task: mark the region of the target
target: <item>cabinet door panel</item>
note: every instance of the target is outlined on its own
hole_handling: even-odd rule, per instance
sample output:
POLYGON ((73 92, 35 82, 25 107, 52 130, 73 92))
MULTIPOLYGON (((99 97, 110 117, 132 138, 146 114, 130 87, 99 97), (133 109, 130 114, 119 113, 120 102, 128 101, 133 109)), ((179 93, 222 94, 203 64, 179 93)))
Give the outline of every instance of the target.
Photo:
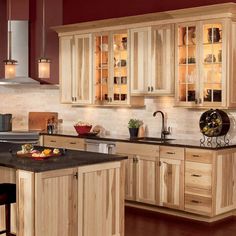
POLYGON ((116 236, 121 234, 120 220, 123 216, 122 209, 120 207, 121 202, 124 200, 120 198, 120 162, 114 162, 112 163, 108 163, 106 164, 81 167, 78 168, 78 212, 78 236, 116 236))
POLYGON ((155 157, 137 156, 136 155, 138 162, 136 166, 136 200, 140 202, 148 203, 157 205, 159 201, 158 198, 158 175, 159 177, 158 168, 158 157, 155 157))
POLYGON ((166 206, 172 208, 183 209, 184 207, 184 161, 169 159, 164 158, 160 158, 160 203, 162 206, 166 206))
POLYGON ((35 174, 35 236, 57 236, 59 235, 64 236, 73 235, 77 235, 77 192, 78 192, 77 185, 77 180, 75 176, 78 168, 67 169, 44 172, 35 174))
POLYGON ((134 29, 131 30, 131 94, 140 94, 145 93, 147 87, 148 79, 150 71, 150 62, 151 36, 150 37, 151 28, 147 27, 146 28, 142 28, 134 29))
POLYGON ((173 38, 174 33, 174 29, 173 25, 165 25, 167 26, 152 27, 152 41, 153 39, 152 45, 153 49, 152 50, 153 55, 152 56, 152 67, 151 84, 150 93, 161 95, 162 94, 169 94, 173 93, 174 83, 174 59, 174 36, 173 38))
POLYGON ((73 68, 73 36, 62 36, 64 37, 60 37, 60 92, 61 102, 64 103, 71 103, 72 101, 72 88, 73 68))
POLYGON ((74 86, 74 92, 76 99, 76 103, 80 103, 88 104, 92 102, 92 48, 92 39, 90 34, 88 35, 76 35, 75 38, 75 74, 74 83, 73 88, 74 86))

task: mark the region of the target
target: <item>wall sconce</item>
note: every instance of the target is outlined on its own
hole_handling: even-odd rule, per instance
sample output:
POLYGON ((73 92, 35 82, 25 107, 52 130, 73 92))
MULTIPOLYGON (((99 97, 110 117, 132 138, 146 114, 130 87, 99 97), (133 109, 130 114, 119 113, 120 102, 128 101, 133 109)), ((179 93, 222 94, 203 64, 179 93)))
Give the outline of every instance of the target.
POLYGON ((39 58, 38 63, 38 78, 42 79, 46 79, 50 78, 50 61, 49 59, 45 57, 45 24, 45 0, 42 1, 43 5, 42 7, 43 13, 42 18, 42 49, 41 58, 39 58))
POLYGON ((5 78, 9 79, 14 78, 15 78, 16 74, 16 69, 17 61, 12 59, 12 39, 11 22, 11 0, 9 0, 8 3, 8 59, 3 61, 5 65, 5 78))

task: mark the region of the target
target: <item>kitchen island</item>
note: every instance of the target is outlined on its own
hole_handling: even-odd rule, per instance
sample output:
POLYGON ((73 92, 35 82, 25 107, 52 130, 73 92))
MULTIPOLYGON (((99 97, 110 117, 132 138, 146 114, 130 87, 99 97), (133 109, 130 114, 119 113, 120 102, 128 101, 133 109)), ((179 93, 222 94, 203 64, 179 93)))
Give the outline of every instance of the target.
POLYGON ((127 157, 123 156, 102 154, 79 151, 66 150, 64 155, 56 157, 52 157, 45 160, 34 160, 30 158, 20 158, 15 155, 16 151, 22 149, 19 144, 0 143, 0 182, 16 183, 17 189, 16 216, 16 226, 14 231, 21 236, 72 236, 76 235, 83 236, 102 236, 123 235, 124 233, 124 167, 123 160, 127 157))

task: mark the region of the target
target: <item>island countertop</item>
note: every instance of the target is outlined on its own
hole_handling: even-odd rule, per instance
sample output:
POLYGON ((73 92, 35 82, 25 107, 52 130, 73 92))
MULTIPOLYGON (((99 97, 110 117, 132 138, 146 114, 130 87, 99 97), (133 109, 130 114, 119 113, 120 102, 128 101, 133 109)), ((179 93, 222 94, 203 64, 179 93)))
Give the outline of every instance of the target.
MULTIPOLYGON (((25 157, 17 157, 16 152, 21 149, 21 144, 4 143, 0 143, 0 166, 2 166, 17 169, 25 170, 35 172, 42 172, 52 170, 62 169, 81 166, 109 162, 120 161, 125 159, 128 157, 118 155, 106 154, 97 153, 84 151, 70 150, 65 150, 65 153, 63 155, 42 160, 36 160, 31 158, 25 157)), ((37 148, 42 148, 41 146, 37 148)))

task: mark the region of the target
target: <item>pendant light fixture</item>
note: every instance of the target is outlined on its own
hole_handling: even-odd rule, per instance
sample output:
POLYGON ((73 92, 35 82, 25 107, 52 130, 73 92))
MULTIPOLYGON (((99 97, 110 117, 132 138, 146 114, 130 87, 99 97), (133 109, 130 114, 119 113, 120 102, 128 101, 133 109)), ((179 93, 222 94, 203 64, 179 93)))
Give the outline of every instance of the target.
POLYGON ((45 57, 45 0, 42 0, 42 13, 43 11, 42 18, 42 47, 41 56, 38 61, 38 78, 42 79, 46 79, 50 78, 50 61, 49 59, 45 57))
POLYGON ((11 22, 11 0, 8 0, 8 56, 7 60, 5 60, 3 61, 5 65, 5 78, 8 79, 14 78, 16 75, 16 69, 17 61, 12 59, 12 39, 11 22))

